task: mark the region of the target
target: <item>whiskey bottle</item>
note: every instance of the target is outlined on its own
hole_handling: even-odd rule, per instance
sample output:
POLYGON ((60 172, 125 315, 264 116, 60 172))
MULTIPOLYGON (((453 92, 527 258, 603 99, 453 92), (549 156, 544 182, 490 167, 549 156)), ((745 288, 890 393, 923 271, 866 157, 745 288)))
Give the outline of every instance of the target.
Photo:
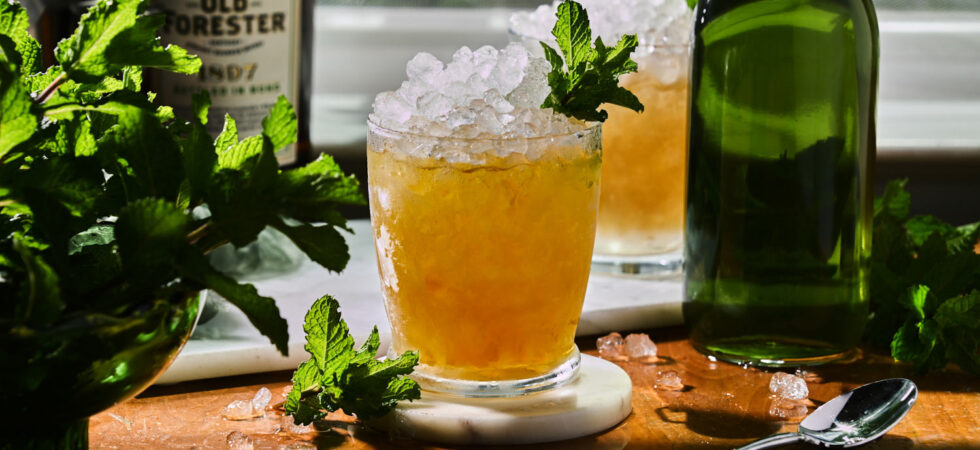
POLYGON ((310 159, 311 149, 309 134, 314 0, 153 0, 152 11, 166 14, 166 22, 160 33, 164 44, 176 44, 199 56, 203 62, 201 71, 195 76, 155 71, 147 79, 148 88, 157 93, 160 103, 172 106, 179 116, 190 117, 191 95, 205 89, 211 94, 212 104, 208 120, 209 131, 214 135, 220 133, 226 113, 235 118, 240 136, 251 136, 261 133, 263 119, 280 95, 285 95, 294 106, 299 119, 298 143, 279 151, 277 157, 281 166, 301 165, 310 159))

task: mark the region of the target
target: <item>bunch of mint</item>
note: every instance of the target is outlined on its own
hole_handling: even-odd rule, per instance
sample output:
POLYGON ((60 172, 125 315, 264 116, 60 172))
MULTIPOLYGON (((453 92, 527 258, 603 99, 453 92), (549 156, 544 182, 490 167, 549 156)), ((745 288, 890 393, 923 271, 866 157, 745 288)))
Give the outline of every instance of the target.
POLYGON ((905 189, 906 181, 893 181, 888 184, 883 196, 875 200, 872 263, 871 303, 872 315, 865 335, 871 343, 883 347, 890 347, 892 355, 896 360, 913 363, 920 371, 940 369, 952 362, 968 372, 980 375, 980 256, 974 250, 980 236, 980 222, 956 227, 929 215, 909 217, 910 195, 905 189))
POLYGON ((253 324, 285 355, 287 351, 287 326, 273 300, 259 295, 253 285, 241 284, 211 267, 205 254, 229 242, 239 247, 251 243, 269 225, 285 234, 313 260, 330 270, 341 271, 350 257, 341 231, 348 228, 335 207, 342 204, 364 204, 356 182, 326 156, 300 169, 279 171, 274 152, 296 141, 297 121, 291 105, 282 97, 263 122, 263 135, 240 139, 234 119, 227 117, 222 134, 213 140, 205 129, 210 100, 206 94, 195 96, 192 120, 177 119, 170 107, 153 105, 154 95, 141 93, 143 68, 155 68, 189 74, 198 73, 202 62, 179 47, 162 45, 156 35, 165 18, 145 14, 148 0, 101 0, 84 15, 74 34, 59 44, 54 54, 58 64, 43 71, 39 65, 40 46, 28 33, 28 16, 20 6, 0 0, 0 300, 0 333, 30 334, 37 330, 52 330, 62 323, 85 323, 94 317, 121 316, 137 313, 150 301, 183 299, 203 289, 212 289, 242 310, 253 324))
POLYGON ((578 2, 567 0, 558 6, 556 13, 558 19, 552 31, 561 53, 542 42, 546 58, 553 67, 547 78, 552 91, 540 107, 551 108, 556 112, 585 121, 605 121, 608 116, 607 111, 597 109, 606 103, 622 106, 641 113, 644 107, 633 93, 619 85, 619 76, 637 71, 637 64, 630 58, 638 44, 637 36, 633 35, 624 35, 615 47, 607 47, 598 36, 593 44, 590 24, 586 10, 578 2))
POLYGON ((326 416, 328 412, 341 410, 362 420, 383 416, 393 408, 398 401, 417 399, 421 396, 420 386, 413 380, 403 377, 413 371, 419 360, 417 352, 407 352, 398 358, 381 361, 375 359, 380 343, 377 327, 359 350, 354 350, 354 341, 345 322, 340 317, 338 302, 329 296, 325 296, 316 301, 305 317, 304 328, 308 338, 305 347, 311 358, 302 363, 294 373, 292 391, 288 394, 284 407, 286 414, 292 415, 296 424, 309 424, 326 416))

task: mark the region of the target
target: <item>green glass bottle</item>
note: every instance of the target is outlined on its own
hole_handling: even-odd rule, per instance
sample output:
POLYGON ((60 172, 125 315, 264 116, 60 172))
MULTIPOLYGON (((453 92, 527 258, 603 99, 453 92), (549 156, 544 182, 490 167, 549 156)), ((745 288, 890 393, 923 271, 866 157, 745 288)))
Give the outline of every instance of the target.
POLYGON ((692 58, 684 316, 698 350, 732 362, 774 366, 824 363, 845 357, 859 342, 868 314, 875 138, 875 110, 878 69, 878 28, 872 0, 702 0, 697 4, 692 58))

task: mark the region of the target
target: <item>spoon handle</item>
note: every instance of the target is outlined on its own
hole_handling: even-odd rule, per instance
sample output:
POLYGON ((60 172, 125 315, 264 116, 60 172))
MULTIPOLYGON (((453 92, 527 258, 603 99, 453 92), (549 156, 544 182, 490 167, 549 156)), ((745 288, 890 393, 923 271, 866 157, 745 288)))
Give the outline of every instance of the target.
POLYGON ((758 440, 737 449, 735 450, 752 450, 770 448, 794 443, 802 440, 803 436, 798 433, 794 433, 785 433, 775 434, 758 440))

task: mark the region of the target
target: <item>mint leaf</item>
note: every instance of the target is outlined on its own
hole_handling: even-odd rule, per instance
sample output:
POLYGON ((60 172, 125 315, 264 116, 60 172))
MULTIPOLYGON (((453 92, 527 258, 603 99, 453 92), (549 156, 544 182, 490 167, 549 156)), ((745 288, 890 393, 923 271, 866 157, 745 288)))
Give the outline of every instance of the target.
POLYGON ((191 132, 186 139, 181 140, 181 153, 183 165, 190 191, 188 202, 196 204, 201 201, 207 193, 217 160, 217 152, 206 127, 209 109, 211 104, 210 97, 206 91, 193 97, 193 107, 195 120, 191 125, 191 132))
POLYGON ((927 314, 926 307, 927 298, 930 290, 928 286, 919 285, 910 290, 910 298, 913 308, 918 314, 920 319, 925 319, 927 314))
POLYGON ((26 305, 16 314, 24 322, 35 326, 51 324, 58 318, 65 305, 61 298, 58 276, 54 271, 42 258, 31 251, 30 245, 22 235, 15 235, 13 239, 13 247, 23 260, 24 268, 27 274, 27 282, 24 287, 26 291, 22 294, 26 299, 26 305))
POLYGON ((288 357, 288 327, 273 299, 259 295, 255 287, 249 284, 241 284, 213 268, 203 256, 188 251, 180 260, 178 264, 181 275, 186 279, 195 281, 205 287, 214 291, 241 310, 253 325, 274 344, 281 354, 288 357))
POLYGON ((295 423, 308 424, 325 416, 327 412, 342 410, 363 420, 382 416, 388 412, 400 401, 420 398, 420 388, 416 382, 404 376, 410 373, 418 363, 418 353, 407 352, 398 358, 381 361, 375 359, 380 341, 376 327, 361 349, 355 351, 349 329, 339 314, 339 303, 329 295, 317 300, 306 315, 304 329, 307 334, 306 350, 312 357, 300 365, 293 376, 293 387, 284 405, 286 414, 293 416, 295 423))
POLYGON ((277 151, 297 141, 298 121, 292 106, 285 96, 280 95, 276 103, 270 112, 270 115, 263 120, 263 134, 272 144, 273 149, 277 151))
POLYGON ((120 254, 125 264, 150 268, 161 265, 171 265, 177 254, 186 243, 186 235, 189 230, 190 220, 186 214, 162 199, 143 199, 130 203, 121 210, 115 226, 114 237, 118 242, 120 254))
POLYGON ((77 234, 70 239, 68 249, 69 255, 75 255, 84 251, 87 246, 110 245, 115 242, 115 227, 111 225, 96 225, 86 230, 77 234))
POLYGON ((236 246, 240 247, 251 243, 266 226, 277 220, 278 203, 273 189, 279 173, 278 165, 270 143, 264 136, 256 136, 244 140, 224 151, 219 150, 215 171, 210 180, 210 186, 205 198, 210 207, 214 223, 223 236, 236 246))
MULTIPOLYGON (((5 58, 4 54, 0 52, 0 160, 16 146, 28 140, 34 133, 37 127, 38 119, 31 111, 33 103, 28 91, 23 84, 14 66, 5 58)), ((0 40, 7 38, 0 35, 0 40)))
POLYGON ((939 306, 934 317, 937 322, 945 328, 960 328, 972 330, 980 329, 980 291, 974 290, 968 294, 948 299, 939 306))
POLYGON ((565 64, 569 69, 571 81, 571 85, 575 85, 580 77, 585 73, 584 65, 591 61, 592 47, 592 36, 587 13, 583 7, 576 2, 570 2, 566 1, 558 6, 556 13, 558 19, 553 29, 552 33, 565 59, 565 64))
POLYGON ((699 0, 686 0, 688 5, 692 10, 696 8, 698 1, 699 0))
POLYGON ((362 205, 366 202, 360 190, 360 186, 355 177, 346 175, 330 155, 321 155, 318 159, 302 167, 282 172, 276 182, 276 190, 278 195, 282 196, 288 205, 296 208, 292 212, 296 213, 293 217, 298 217, 303 214, 302 209, 309 208, 316 204, 331 203, 353 205, 362 205))
POLYGON ((910 219, 905 223, 905 227, 913 244, 919 246, 923 245, 930 236, 934 233, 938 233, 943 237, 954 230, 954 227, 942 221, 935 217, 926 215, 914 217, 910 219))
POLYGON ((900 220, 906 219, 909 213, 910 201, 910 195, 906 190, 907 180, 893 180, 888 183, 882 196, 874 200, 874 214, 876 218, 882 214, 886 214, 892 218, 900 220))
POLYGON ((215 147, 218 152, 225 152, 239 143, 239 139, 236 121, 230 116, 226 114, 223 129, 215 141, 215 147))
POLYGON ((40 70, 40 45, 29 33, 29 18, 27 13, 19 4, 13 4, 0 0, 0 35, 5 35, 11 39, 19 56, 19 72, 25 76, 33 74, 40 70))
MULTIPOLYGON (((164 25, 166 18, 163 14, 149 16, 140 16, 136 18, 132 26, 120 33, 116 38, 112 39, 105 49, 105 59, 110 62, 109 72, 114 74, 116 67, 122 68, 126 66, 141 66, 145 68, 153 68, 187 74, 195 74, 199 72, 202 65, 201 61, 197 56, 191 55, 184 49, 174 45, 162 46, 156 32, 164 25)), ((140 75, 138 84, 132 76, 137 74, 133 72, 128 79, 137 92, 142 80, 140 75)))
POLYGON ((332 271, 339 273, 345 268, 349 260, 349 249, 342 235, 335 229, 333 225, 315 226, 304 224, 293 226, 280 222, 273 226, 285 235, 315 262, 332 271))
POLYGON ((73 35, 60 42, 55 52, 56 59, 71 79, 80 82, 97 82, 107 76, 117 74, 127 66, 144 66, 191 74, 197 72, 200 67, 199 59, 187 55, 186 51, 172 46, 165 49, 155 37, 156 30, 163 24, 163 18, 142 16, 147 4, 146 0, 101 0, 81 16, 81 22, 73 35))
POLYGON ((593 44, 587 11, 577 2, 567 0, 558 6, 556 14, 558 19, 552 32, 556 39, 561 55, 545 43, 541 43, 547 59, 552 67, 548 80, 552 91, 542 104, 541 108, 553 108, 555 112, 586 121, 603 121, 609 116, 606 112, 598 109, 602 104, 609 103, 625 107, 638 112, 643 112, 643 106, 636 96, 619 85, 619 76, 637 71, 637 64, 629 58, 638 45, 636 35, 626 35, 612 48, 606 47, 599 37, 593 44))

